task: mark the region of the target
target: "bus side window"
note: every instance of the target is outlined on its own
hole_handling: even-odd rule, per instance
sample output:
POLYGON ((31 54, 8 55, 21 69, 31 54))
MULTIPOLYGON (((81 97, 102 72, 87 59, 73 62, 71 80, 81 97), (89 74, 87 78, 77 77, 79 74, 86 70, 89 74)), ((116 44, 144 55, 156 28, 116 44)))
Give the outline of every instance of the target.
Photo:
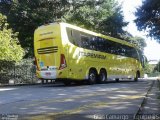
POLYGON ((77 39, 76 35, 75 34, 75 30, 74 30, 70 28, 65 29, 67 30, 67 32, 68 38, 71 43, 75 45, 77 45, 76 39, 77 39))
POLYGON ((97 51, 99 51, 103 52, 105 47, 104 44, 104 39, 99 37, 98 36, 96 42, 97 40, 97 51))
POLYGON ((106 39, 105 42, 105 52, 108 53, 112 53, 112 45, 110 41, 106 39))
POLYGON ((91 37, 90 42, 90 49, 93 50, 97 50, 96 47, 96 37, 92 36, 94 37, 91 37))
POLYGON ((121 50, 122 46, 120 43, 115 43, 114 47, 115 46, 114 48, 117 48, 115 50, 115 54, 118 55, 122 55, 122 48, 121 50))
POLYGON ((111 42, 110 46, 111 50, 111 54, 118 54, 117 50, 118 46, 117 43, 113 42, 111 42))
POLYGON ((132 57, 138 60, 139 60, 138 54, 136 49, 134 47, 132 50, 132 57))
POLYGON ((134 58, 138 60, 139 60, 138 54, 135 48, 131 47, 128 47, 127 50, 127 55, 125 56, 129 57, 134 58))
POLYGON ((121 47, 121 55, 126 56, 126 47, 127 46, 123 45, 121 47))
POLYGON ((80 39, 80 32, 76 30, 72 30, 73 41, 74 45, 81 47, 79 46, 81 46, 80 39))
POLYGON ((105 52, 105 39, 102 38, 101 41, 101 51, 104 52, 105 52))
POLYGON ((90 48, 89 39, 89 37, 87 36, 81 35, 80 46, 80 47, 88 49, 90 48))
POLYGON ((71 40, 73 41, 71 41, 75 46, 76 44, 76 43, 74 35, 74 31, 72 29, 71 32, 72 39, 71 40))

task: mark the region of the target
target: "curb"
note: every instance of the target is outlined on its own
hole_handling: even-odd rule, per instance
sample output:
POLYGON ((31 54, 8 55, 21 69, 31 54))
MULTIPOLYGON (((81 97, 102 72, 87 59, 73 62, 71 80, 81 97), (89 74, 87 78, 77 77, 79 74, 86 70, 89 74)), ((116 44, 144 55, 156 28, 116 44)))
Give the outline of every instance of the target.
POLYGON ((0 85, 0 89, 2 87, 9 87, 22 86, 28 86, 37 85, 41 85, 41 83, 33 83, 31 84, 8 84, 0 85))
MULTIPOLYGON (((134 115, 137 116, 138 115, 141 114, 143 107, 147 99, 149 92, 152 90, 153 86, 155 84, 155 81, 153 81, 150 85, 149 89, 147 90, 147 93, 144 96, 142 103, 140 105, 139 109, 138 109, 137 113, 134 115)), ((133 119, 136 120, 136 119, 133 119)), ((136 118, 136 117, 135 118, 136 118)))
POLYGON ((26 84, 28 83, 24 84, 26 83, 22 84, 0 84, 0 88, 3 87, 10 87, 23 86, 27 86, 40 85, 49 85, 53 84, 51 85, 56 84, 54 82, 51 82, 47 83, 43 83, 45 84, 39 83, 30 83, 26 84))

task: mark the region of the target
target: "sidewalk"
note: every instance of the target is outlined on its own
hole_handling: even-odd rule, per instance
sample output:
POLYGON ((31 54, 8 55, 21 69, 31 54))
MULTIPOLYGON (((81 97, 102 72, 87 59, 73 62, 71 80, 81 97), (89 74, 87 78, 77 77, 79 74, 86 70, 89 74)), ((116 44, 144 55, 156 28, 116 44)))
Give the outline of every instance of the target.
POLYGON ((159 89, 160 85, 160 82, 159 84, 160 80, 156 80, 154 83, 154 84, 150 92, 149 93, 146 98, 145 103, 142 109, 142 114, 160 114, 160 87, 159 89))

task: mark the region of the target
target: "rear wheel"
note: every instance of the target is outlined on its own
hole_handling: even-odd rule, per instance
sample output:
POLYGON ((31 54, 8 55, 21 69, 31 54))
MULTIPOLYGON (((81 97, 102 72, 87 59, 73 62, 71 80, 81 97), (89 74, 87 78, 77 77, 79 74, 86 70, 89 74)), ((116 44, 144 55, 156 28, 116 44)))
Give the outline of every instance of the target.
POLYGON ((114 79, 117 81, 115 82, 119 82, 119 78, 114 79))
POLYGON ((139 77, 140 79, 140 73, 141 72, 137 71, 136 76, 134 79, 135 82, 139 81, 138 80, 139 77))
POLYGON ((48 84, 48 82, 50 81, 46 80, 46 84, 48 84))
POLYGON ((89 85, 94 84, 95 84, 97 79, 97 74, 96 70, 92 69, 89 71, 89 73, 88 84, 91 84, 89 85))
POLYGON ((44 84, 45 83, 43 78, 42 80, 41 78, 41 84, 44 84))
POLYGON ((101 71, 100 69, 99 80, 96 82, 101 83, 105 83, 107 80, 107 74, 106 70, 102 69, 101 71))

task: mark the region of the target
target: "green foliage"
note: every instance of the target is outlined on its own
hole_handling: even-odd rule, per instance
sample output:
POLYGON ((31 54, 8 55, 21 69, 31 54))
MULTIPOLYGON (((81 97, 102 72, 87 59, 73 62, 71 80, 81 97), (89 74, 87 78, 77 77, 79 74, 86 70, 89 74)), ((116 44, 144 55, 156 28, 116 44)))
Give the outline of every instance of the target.
POLYGON ((116 37, 120 37, 120 34, 126 33, 125 32, 122 28, 126 26, 127 26, 128 23, 124 21, 122 13, 121 6, 114 0, 98 0, 100 1, 94 0, 86 0, 88 1, 83 1, 83 5, 78 7, 75 5, 79 5, 78 4, 77 2, 73 3, 72 11, 71 9, 64 17, 65 21, 69 22, 70 23, 78 25, 94 31, 109 35, 116 37))
POLYGON ((145 30, 147 31, 149 36, 154 38, 157 39, 158 42, 160 42, 160 30, 159 32, 160 27, 160 23, 159 19, 160 13, 160 1, 158 0, 144 0, 143 3, 143 5, 138 8, 136 13, 134 14, 138 17, 137 18, 135 21, 137 26, 138 26, 139 30, 145 30))
POLYGON ((147 46, 147 44, 144 38, 137 36, 133 37, 132 35, 127 32, 126 33, 120 36, 120 37, 126 41, 132 43, 130 44, 134 44, 136 46, 143 52, 145 47, 147 46))
POLYGON ((156 77, 160 76, 160 62, 156 65, 154 64, 150 64, 146 63, 144 70, 145 73, 148 74, 149 77, 156 77))
POLYGON ((21 45, 25 50, 26 54, 26 57, 31 56, 33 56, 33 41, 34 31, 38 26, 51 22, 55 21, 57 19, 61 18, 65 12, 69 10, 68 4, 67 0, 23 0, 25 1, 19 0, 13 0, 9 2, 7 1, 9 0, 2 0, 0 3, 0 8, 1 12, 7 15, 10 26, 14 31, 18 31, 19 33, 18 37, 21 45))
POLYGON ((14 80, 14 83, 17 84, 26 83, 24 84, 31 83, 36 83, 37 81, 37 79, 35 75, 36 75, 36 69, 34 65, 33 64, 33 59, 24 59, 16 63, 12 61, 0 61, 0 84, 8 84, 10 80, 14 80))
POLYGON ((160 72, 160 60, 156 66, 155 65, 154 71, 160 72))
POLYGON ((75 24, 85 28, 88 29, 105 34, 108 34, 115 37, 119 37, 119 34, 123 34, 124 32, 123 27, 127 25, 127 22, 124 22, 121 7, 115 0, 23 0, 25 1, 19 0, 1 0, 0 3, 0 10, 3 14, 7 15, 10 26, 14 31, 18 31, 19 33, 18 37, 21 45, 26 51, 27 54, 26 57, 31 56, 33 56, 33 39, 34 31, 37 27, 46 23, 53 22, 60 19, 60 20, 68 22, 72 24, 75 24))
POLYGON ((145 64, 144 73, 149 74, 153 73, 153 66, 147 63, 145 64))
POLYGON ((144 38, 136 36, 135 37, 131 37, 128 39, 128 43, 129 42, 133 44, 139 48, 140 48, 140 49, 142 52, 147 45, 144 38))
POLYGON ((16 61, 16 62, 22 59, 22 58, 24 54, 24 52, 20 45, 19 45, 17 37, 18 34, 17 33, 13 33, 12 29, 8 29, 7 27, 8 25, 6 21, 6 16, 3 16, 0 12, 0 60, 5 61, 16 61))

